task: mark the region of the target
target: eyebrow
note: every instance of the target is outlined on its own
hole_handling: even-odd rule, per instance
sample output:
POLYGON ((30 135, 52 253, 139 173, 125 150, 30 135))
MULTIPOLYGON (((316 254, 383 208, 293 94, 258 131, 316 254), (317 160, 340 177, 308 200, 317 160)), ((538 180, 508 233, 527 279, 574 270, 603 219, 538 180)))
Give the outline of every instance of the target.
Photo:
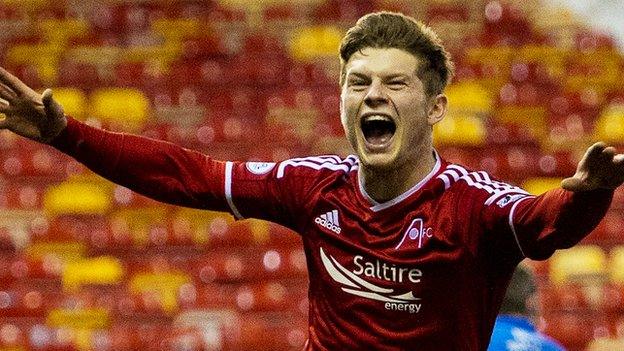
MULTIPOLYGON (((381 77, 385 80, 391 80, 399 78, 404 78, 409 80, 410 76, 404 73, 394 73, 381 77)), ((369 79, 369 76, 363 73, 357 72, 349 72, 347 76, 348 78, 353 77, 364 79, 369 79)))

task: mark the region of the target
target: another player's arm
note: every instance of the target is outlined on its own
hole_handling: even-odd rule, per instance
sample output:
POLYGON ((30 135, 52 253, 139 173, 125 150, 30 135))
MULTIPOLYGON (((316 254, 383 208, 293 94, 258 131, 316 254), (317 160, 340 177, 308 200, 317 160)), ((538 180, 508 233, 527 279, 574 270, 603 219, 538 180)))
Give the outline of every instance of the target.
POLYGON ((571 177, 564 179, 561 184, 562 188, 549 191, 540 196, 523 201, 519 203, 513 216, 513 225, 519 245, 524 255, 533 258, 545 258, 551 255, 554 250, 573 246, 592 231, 608 211, 614 190, 624 182, 624 155, 616 153, 615 148, 608 146, 604 143, 600 142, 590 146, 579 163, 575 174, 571 177))
POLYGON ((75 158, 97 173, 114 182, 161 201, 181 205, 222 210, 226 209, 223 199, 222 186, 217 179, 223 174, 224 166, 222 162, 213 161, 204 155, 169 143, 127 134, 109 132, 87 126, 65 116, 62 106, 53 99, 52 93, 49 89, 40 95, 4 69, 0 68, 0 112, 6 116, 0 123, 0 129, 6 129, 20 135, 39 142, 51 144, 75 158))

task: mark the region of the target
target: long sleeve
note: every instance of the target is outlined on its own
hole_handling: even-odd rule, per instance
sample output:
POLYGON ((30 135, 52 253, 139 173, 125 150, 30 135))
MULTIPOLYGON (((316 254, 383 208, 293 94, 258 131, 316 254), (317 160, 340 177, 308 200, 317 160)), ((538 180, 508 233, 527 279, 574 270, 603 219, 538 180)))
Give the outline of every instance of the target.
POLYGON ((467 244, 476 255, 482 254, 488 261, 488 265, 495 267, 503 262, 513 267, 524 258, 545 259, 551 256, 555 250, 571 247, 586 236, 597 226, 608 210, 614 192, 610 190, 598 190, 583 192, 571 192, 560 188, 551 190, 539 196, 534 196, 522 189, 496 180, 484 172, 466 172, 452 189, 457 196, 455 200, 458 222, 457 226, 467 244))
POLYGON ((220 210, 228 210, 224 195, 224 184, 225 162, 215 161, 200 153, 180 147, 170 143, 128 134, 111 132, 92 127, 68 117, 68 127, 52 142, 53 146, 77 160, 96 173, 111 181, 131 189, 137 192, 160 201, 182 206, 220 210))
POLYGON ((598 190, 583 192, 572 192, 561 189, 555 189, 533 198, 528 198, 515 204, 509 216, 511 226, 520 248, 525 256, 534 259, 544 259, 549 257, 555 250, 568 248, 576 244, 594 229, 605 215, 610 205, 613 195, 613 190, 598 190))
POLYGON ((281 224, 296 230, 303 224, 297 222, 308 206, 311 190, 329 174, 321 170, 349 169, 354 160, 342 160, 332 156, 285 160, 279 163, 216 161, 201 153, 183 148, 174 144, 129 134, 111 132, 92 127, 70 118, 67 127, 52 143, 54 147, 74 158, 104 178, 159 201, 181 206, 229 212, 237 218, 260 218, 281 224))

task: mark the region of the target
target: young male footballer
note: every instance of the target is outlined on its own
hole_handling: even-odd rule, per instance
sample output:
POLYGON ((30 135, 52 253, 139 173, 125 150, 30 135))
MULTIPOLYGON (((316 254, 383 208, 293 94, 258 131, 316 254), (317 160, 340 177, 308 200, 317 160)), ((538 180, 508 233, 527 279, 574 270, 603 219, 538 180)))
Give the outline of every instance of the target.
POLYGON ((237 218, 260 218, 287 226, 302 235, 309 273, 309 335, 305 350, 486 350, 497 313, 515 267, 523 258, 546 259, 556 250, 573 246, 597 225, 609 207, 614 189, 624 182, 624 155, 600 142, 590 147, 579 163, 576 173, 562 182, 561 187, 537 196, 495 179, 488 174, 445 161, 432 146, 432 127, 446 115, 448 103, 444 90, 454 71, 449 56, 434 32, 412 18, 400 14, 383 12, 363 16, 346 34, 340 47, 341 69, 341 121, 355 155, 344 158, 329 155, 289 159, 278 163, 226 162, 166 142, 93 128, 65 115, 49 89, 40 95, 4 70, 0 70, 0 111, 6 115, 0 127, 37 141, 50 144, 111 181, 158 200, 175 205, 230 212, 237 218))

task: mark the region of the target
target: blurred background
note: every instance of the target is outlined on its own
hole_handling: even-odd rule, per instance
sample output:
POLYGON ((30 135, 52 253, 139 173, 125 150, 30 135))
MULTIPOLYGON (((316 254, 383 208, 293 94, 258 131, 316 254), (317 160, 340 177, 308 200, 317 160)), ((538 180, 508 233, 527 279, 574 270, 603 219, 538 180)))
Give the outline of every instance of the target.
MULTIPOLYGON (((558 185, 561 178, 572 174, 583 150, 597 139, 624 147, 624 64, 621 48, 624 17, 622 1, 482 1, 441 0, 423 1, 379 0, 159 0, 0 0, 0 64, 37 89, 51 86, 67 113, 90 124, 166 140, 227 160, 282 160, 290 157, 324 153, 349 154, 339 121, 338 44, 345 30, 361 15, 379 9, 402 11, 428 23, 440 34, 457 63, 457 76, 447 91, 452 109, 435 131, 436 148, 448 159, 490 172, 537 194, 558 185)), ((307 337, 307 272, 299 237, 279 226, 259 221, 234 222, 230 215, 165 206, 107 182, 51 148, 2 132, 0 143, 0 350, 300 350, 307 337)), ((558 253, 548 261, 530 263, 538 274, 542 312, 538 326, 572 350, 624 350, 624 191, 618 190, 606 219, 580 246, 558 253)))

